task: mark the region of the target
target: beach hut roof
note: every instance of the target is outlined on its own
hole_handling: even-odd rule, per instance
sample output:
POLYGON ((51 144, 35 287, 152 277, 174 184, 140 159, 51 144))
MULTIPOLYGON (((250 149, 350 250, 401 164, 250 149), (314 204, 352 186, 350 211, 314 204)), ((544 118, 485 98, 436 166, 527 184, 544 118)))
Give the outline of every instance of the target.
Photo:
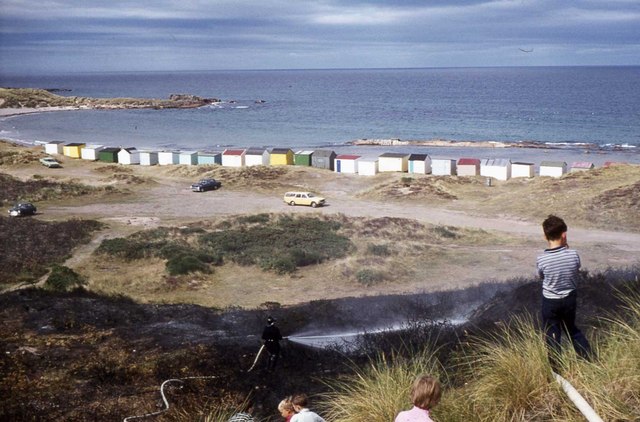
POLYGON ((603 166, 606 168, 613 166, 623 165, 627 163, 621 162, 607 161, 605 162, 604 162, 603 166))
POLYGON ((513 162, 512 165, 522 165, 533 166, 534 164, 535 163, 523 162, 513 162))
POLYGON ((361 156, 357 155, 346 154, 336 155, 336 159, 347 160, 355 160, 361 158, 361 156))
POLYGON ((456 160, 451 158, 435 157, 434 158, 433 156, 432 161, 451 161, 455 162, 456 160))
POLYGON ((197 154, 197 151, 181 151, 180 154, 185 155, 190 155, 197 154))
POLYGON ((594 166, 595 165, 591 162, 573 162, 572 164, 572 168, 590 168, 594 166))
POLYGON ((542 167, 562 167, 566 166, 566 162, 558 161, 544 161, 539 165, 542 167))
POLYGON ((424 161, 429 157, 428 154, 410 154, 409 157, 409 161, 424 161))
POLYGON ((501 167, 506 167, 511 163, 509 159, 505 159, 489 158, 491 159, 487 159, 483 160, 483 164, 486 166, 501 167))
POLYGON ((335 151, 331 150, 321 149, 317 149, 319 150, 314 150, 313 155, 317 157, 330 157, 330 156, 335 154, 335 151))
POLYGON ((121 148, 121 150, 123 150, 129 153, 133 153, 137 151, 138 150, 134 147, 128 147, 126 148, 121 148))
POLYGON ((64 141, 50 141, 45 144, 64 144, 64 141))
POLYGON ((290 152, 292 152, 292 150, 288 148, 273 148, 271 152, 271 154, 287 154, 290 152))
POLYGON ((480 164, 480 160, 475 158, 460 158, 458 161, 458 165, 476 165, 480 164))
POLYGON ((91 144, 85 146, 85 149, 92 149, 103 148, 103 145, 91 144))
POLYGON ((86 144, 82 143, 67 143, 64 145, 70 147, 79 146, 83 146, 86 144))
POLYGON ((221 154, 225 155, 229 155, 238 156, 246 153, 244 149, 227 149, 221 154))
POLYGON ((396 158, 404 158, 409 156, 409 154, 399 153, 394 153, 388 152, 380 155, 379 157, 396 158))
POLYGON ((221 152, 214 152, 210 151, 200 152, 199 150, 198 155, 205 156, 212 156, 221 155, 221 152))
POLYGON ((108 152, 119 152, 120 150, 120 148, 112 147, 108 147, 104 149, 100 152, 110 153, 108 152))
POLYGON ((311 150, 303 150, 295 152, 296 155, 311 155, 315 152, 311 150))
POLYGON ((244 155, 263 155, 266 150, 267 149, 261 148, 250 148, 246 150, 246 154, 244 155))

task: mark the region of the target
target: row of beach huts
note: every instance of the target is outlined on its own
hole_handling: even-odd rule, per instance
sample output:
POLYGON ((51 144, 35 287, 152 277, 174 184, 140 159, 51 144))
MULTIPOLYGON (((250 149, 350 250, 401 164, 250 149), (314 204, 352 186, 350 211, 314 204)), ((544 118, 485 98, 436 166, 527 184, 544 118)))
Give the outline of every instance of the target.
MULTIPOLYGON (((351 154, 336 154, 333 150, 323 149, 294 151, 288 148, 272 148, 226 149, 220 152, 176 151, 152 151, 121 147, 109 147, 79 143, 65 143, 58 141, 44 143, 45 152, 52 155, 62 155, 73 158, 129 165, 135 164, 148 166, 157 165, 193 165, 216 164, 228 167, 240 167, 260 165, 290 165, 309 166, 326 169, 337 172, 364 175, 374 175, 381 172, 400 172, 420 174, 471 176, 482 176, 502 180, 521 177, 530 178, 535 176, 535 164, 526 162, 513 162, 509 159, 493 159, 462 158, 458 159, 432 157, 427 154, 384 153, 376 157, 367 157, 351 154)), ((542 161, 539 166, 539 176, 560 177, 568 172, 585 171, 596 167, 590 162, 575 162, 570 165, 561 161, 542 161)))

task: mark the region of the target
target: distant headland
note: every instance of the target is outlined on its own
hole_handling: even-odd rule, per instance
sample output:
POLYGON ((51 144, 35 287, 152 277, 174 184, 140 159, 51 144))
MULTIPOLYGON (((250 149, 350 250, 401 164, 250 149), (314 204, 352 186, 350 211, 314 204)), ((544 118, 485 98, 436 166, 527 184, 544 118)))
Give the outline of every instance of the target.
POLYGON ((125 98, 97 98, 73 96, 63 96, 52 93, 53 89, 15 88, 0 88, 0 109, 28 109, 36 111, 45 111, 52 108, 57 109, 158 109, 195 108, 220 102, 220 100, 213 98, 203 98, 198 96, 185 94, 173 94, 167 99, 125 98))

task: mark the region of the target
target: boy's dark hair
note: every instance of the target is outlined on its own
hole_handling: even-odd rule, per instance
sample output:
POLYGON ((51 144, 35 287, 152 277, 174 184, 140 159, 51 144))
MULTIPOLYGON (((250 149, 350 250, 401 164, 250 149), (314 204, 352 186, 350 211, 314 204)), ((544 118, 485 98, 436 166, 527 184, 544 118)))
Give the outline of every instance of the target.
POLYGON ((554 215, 550 215, 543 221, 542 225, 545 236, 547 240, 557 240, 561 238, 563 233, 567 232, 567 226, 563 219, 554 215))
POLYGON ((306 394, 297 394, 292 397, 292 403, 297 406, 304 408, 306 408, 308 404, 308 398, 306 394))

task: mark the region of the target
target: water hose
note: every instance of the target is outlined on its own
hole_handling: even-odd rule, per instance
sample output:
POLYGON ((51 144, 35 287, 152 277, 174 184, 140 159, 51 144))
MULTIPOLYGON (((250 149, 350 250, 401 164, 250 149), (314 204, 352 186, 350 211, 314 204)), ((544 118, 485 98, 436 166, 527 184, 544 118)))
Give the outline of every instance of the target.
POLYGON ((565 379, 557 373, 553 372, 553 375, 556 380, 568 397, 585 417, 588 422, 603 422, 603 420, 598 416, 594 410, 573 386, 565 379))
POLYGON ((252 365, 248 370, 247 372, 249 372, 253 370, 257 363, 265 347, 264 343, 259 350, 254 361, 252 365))
POLYGON ((216 378, 216 376, 194 376, 192 377, 187 377, 179 379, 170 379, 166 380, 161 384, 160 388, 160 392, 163 403, 165 408, 158 411, 153 412, 141 415, 131 416, 124 418, 122 422, 128 422, 136 419, 140 419, 159 415, 169 410, 170 405, 165 395, 164 390, 165 385, 174 382, 178 382, 184 385, 184 380, 197 379, 205 379, 216 378))

